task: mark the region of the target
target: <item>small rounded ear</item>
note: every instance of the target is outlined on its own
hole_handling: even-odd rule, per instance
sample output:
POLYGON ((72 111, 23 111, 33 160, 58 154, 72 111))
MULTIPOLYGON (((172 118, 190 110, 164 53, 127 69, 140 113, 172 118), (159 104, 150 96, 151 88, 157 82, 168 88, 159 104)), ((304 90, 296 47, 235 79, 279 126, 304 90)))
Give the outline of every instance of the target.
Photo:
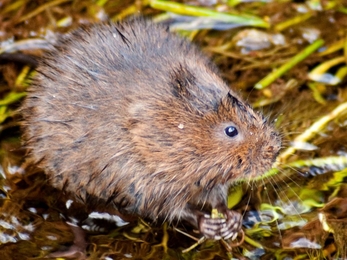
POLYGON ((227 95, 223 97, 218 107, 218 113, 221 115, 233 115, 237 117, 241 120, 247 120, 246 117, 251 116, 253 120, 254 119, 255 119, 253 115, 252 108, 248 104, 241 101, 234 95, 229 91, 227 95))
POLYGON ((221 112, 227 112, 225 113, 235 112, 235 108, 236 110, 239 106, 240 107, 244 106, 242 102, 241 102, 234 96, 229 91, 226 96, 223 97, 218 107, 218 111, 221 112))
POLYGON ((226 103, 230 106, 234 108, 234 109, 237 108, 243 111, 244 112, 246 112, 249 107, 249 105, 244 103, 241 101, 236 97, 229 92, 231 91, 229 91, 226 98, 226 103))
POLYGON ((180 65, 176 68, 172 68, 171 79, 171 83, 173 94, 177 97, 183 98, 181 97, 189 98, 191 95, 189 91, 189 85, 193 85, 195 81, 195 77, 187 69, 183 68, 182 64, 178 64, 180 65))

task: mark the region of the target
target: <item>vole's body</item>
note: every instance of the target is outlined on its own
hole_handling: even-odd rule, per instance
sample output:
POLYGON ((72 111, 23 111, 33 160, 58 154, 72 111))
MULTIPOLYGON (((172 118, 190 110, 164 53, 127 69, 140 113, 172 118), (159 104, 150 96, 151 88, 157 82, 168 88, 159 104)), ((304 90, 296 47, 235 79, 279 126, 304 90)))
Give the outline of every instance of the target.
POLYGON ((170 33, 166 28, 141 19, 134 20, 114 25, 97 25, 87 30, 79 29, 58 42, 54 51, 45 56, 38 69, 38 74, 22 109, 25 121, 24 134, 31 158, 45 170, 54 186, 75 194, 87 203, 89 197, 96 197, 124 211, 153 219, 185 219, 198 226, 201 232, 210 238, 229 237, 240 229, 239 216, 226 208, 226 195, 229 185, 240 179, 250 179, 261 174, 270 168, 280 148, 280 140, 277 134, 261 115, 255 112, 220 79, 214 66, 189 42, 170 33), (226 220, 212 220, 204 216, 203 209, 208 211, 212 208, 217 208, 226 215, 226 220), (234 137, 227 136, 223 130, 232 125, 237 131, 234 137))

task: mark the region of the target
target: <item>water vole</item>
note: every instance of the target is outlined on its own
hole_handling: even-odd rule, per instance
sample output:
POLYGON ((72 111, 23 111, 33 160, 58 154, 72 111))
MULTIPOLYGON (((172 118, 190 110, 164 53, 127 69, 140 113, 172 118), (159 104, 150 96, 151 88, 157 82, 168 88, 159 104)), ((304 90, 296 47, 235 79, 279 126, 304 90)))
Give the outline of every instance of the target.
POLYGON ((23 131, 30 158, 45 170, 53 186, 75 194, 86 203, 91 195, 125 212, 153 219, 186 220, 199 228, 200 232, 207 237, 216 239, 233 237, 241 228, 241 214, 227 209, 226 202, 228 187, 237 180, 249 180, 260 175, 270 168, 278 153, 281 143, 279 135, 261 114, 257 113, 223 82, 214 66, 194 45, 168 31, 166 27, 137 18, 117 24, 99 25, 77 30, 59 40, 54 50, 46 55, 39 64, 37 75, 22 108, 24 118, 23 131), (225 215, 225 219, 212 219, 208 215, 212 207, 225 215))

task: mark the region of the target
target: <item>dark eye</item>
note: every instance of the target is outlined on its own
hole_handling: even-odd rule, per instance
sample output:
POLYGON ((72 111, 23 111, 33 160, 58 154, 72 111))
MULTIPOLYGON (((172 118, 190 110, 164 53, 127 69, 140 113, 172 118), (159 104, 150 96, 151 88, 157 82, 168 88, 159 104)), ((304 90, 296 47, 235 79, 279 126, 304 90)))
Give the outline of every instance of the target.
POLYGON ((237 129, 233 126, 229 126, 224 129, 226 130, 224 130, 226 135, 230 137, 236 137, 234 136, 238 135, 238 133, 237 129))

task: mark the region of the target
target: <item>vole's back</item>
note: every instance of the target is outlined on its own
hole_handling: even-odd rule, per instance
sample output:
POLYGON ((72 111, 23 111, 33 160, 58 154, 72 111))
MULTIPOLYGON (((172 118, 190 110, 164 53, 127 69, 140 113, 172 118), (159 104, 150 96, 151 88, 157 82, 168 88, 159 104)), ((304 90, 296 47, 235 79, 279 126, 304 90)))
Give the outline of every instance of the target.
POLYGON ((88 29, 79 29, 58 42, 54 51, 46 55, 38 69, 38 74, 23 106, 24 124, 24 135, 32 159, 46 171, 54 186, 72 192, 87 202, 90 196, 113 203, 119 208, 153 218, 162 217, 177 218, 184 215, 188 204, 194 206, 225 203, 225 195, 228 185, 238 179, 249 178, 267 170, 271 165, 279 149, 280 143, 278 136, 262 117, 241 100, 236 93, 232 92, 218 76, 213 66, 196 48, 186 41, 168 32, 166 28, 141 19, 135 19, 118 25, 96 25, 88 29), (225 129, 233 129, 237 131, 225 135, 225 129))

